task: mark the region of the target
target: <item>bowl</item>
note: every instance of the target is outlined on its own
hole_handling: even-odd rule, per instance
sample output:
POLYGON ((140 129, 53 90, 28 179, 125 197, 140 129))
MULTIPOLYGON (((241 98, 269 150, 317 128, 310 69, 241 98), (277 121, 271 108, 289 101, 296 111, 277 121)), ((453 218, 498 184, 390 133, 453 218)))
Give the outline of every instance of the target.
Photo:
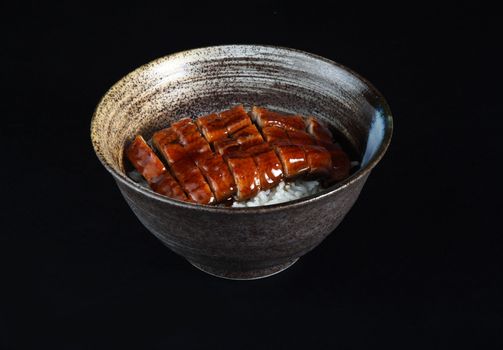
POLYGON ((268 276, 286 269, 319 244, 338 226, 358 198, 366 180, 387 149, 392 135, 392 118, 389 107, 380 93, 365 79, 337 63, 316 55, 288 48, 253 45, 227 45, 195 49, 166 56, 144 65, 125 76, 110 89, 99 102, 91 122, 91 138, 94 149, 100 161, 113 177, 127 203, 144 226, 174 252, 184 257, 194 266, 212 275, 233 279, 254 279, 268 276), (342 133, 361 158, 361 168, 343 181, 314 195, 281 204, 251 208, 231 208, 187 203, 165 197, 137 184, 126 175, 124 148, 138 133, 148 139, 156 131, 183 117, 198 116, 225 109, 241 103, 248 107, 256 105, 291 113, 315 116, 330 123, 342 133))

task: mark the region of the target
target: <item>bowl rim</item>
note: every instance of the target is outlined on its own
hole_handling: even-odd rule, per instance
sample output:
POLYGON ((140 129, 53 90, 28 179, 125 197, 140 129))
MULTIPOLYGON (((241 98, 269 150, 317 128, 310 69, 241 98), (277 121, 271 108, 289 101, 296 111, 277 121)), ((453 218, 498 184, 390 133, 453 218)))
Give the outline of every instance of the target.
POLYGON ((389 106, 386 100, 376 87, 365 78, 351 69, 325 57, 298 49, 273 45, 234 44, 236 45, 220 45, 200 47, 177 52, 160 57, 140 66, 122 77, 108 89, 100 99, 94 110, 90 125, 91 139, 94 151, 100 161, 105 168, 115 179, 131 189, 155 200, 189 209, 223 213, 257 214, 304 206, 332 195, 343 190, 368 175, 382 158, 388 148, 392 138, 393 130, 393 117, 389 106), (345 179, 333 185, 314 194, 290 201, 271 205, 251 207, 228 207, 191 203, 173 199, 155 192, 135 182, 126 175, 115 170, 104 158, 99 151, 99 143, 94 132, 99 108, 108 94, 129 77, 135 75, 160 63, 181 56, 210 49, 241 48, 270 48, 300 54, 327 63, 345 71, 365 84, 368 88, 377 98, 383 109, 383 117, 385 124, 383 139, 378 148, 367 164, 345 179))

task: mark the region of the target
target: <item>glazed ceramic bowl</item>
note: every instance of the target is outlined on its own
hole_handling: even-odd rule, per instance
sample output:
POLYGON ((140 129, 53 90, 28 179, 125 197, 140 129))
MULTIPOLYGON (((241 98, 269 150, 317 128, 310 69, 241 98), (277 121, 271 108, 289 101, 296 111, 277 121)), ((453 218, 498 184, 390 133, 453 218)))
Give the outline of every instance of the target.
POLYGON ((392 131, 392 117, 384 98, 370 83, 345 67, 322 57, 292 49, 266 46, 230 45, 189 50, 163 57, 141 67, 124 77, 107 92, 98 105, 91 123, 91 138, 97 156, 107 170, 111 173, 127 203, 145 227, 173 251, 204 271, 217 276, 236 279, 250 279, 268 276, 289 267, 300 257, 314 248, 337 227, 357 199, 368 176, 385 152, 390 142, 392 131), (154 131, 168 126, 177 119, 188 116, 198 116, 225 109, 240 103, 246 106, 258 105, 286 112, 315 116, 330 123, 344 134, 361 158, 361 168, 347 179, 315 195, 282 204, 252 208, 231 208, 193 204, 170 199, 139 185, 126 176, 124 156, 124 148, 138 133, 149 139, 154 131))

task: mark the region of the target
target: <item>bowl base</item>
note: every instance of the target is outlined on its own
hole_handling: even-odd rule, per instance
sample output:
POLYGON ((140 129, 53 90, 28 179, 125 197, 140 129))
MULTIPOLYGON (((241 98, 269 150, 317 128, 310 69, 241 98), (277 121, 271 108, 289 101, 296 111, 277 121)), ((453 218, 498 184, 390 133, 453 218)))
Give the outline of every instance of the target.
POLYGON ((239 271, 231 270, 219 269, 189 261, 193 266, 204 272, 214 276, 226 279, 235 280, 252 280, 264 278, 274 275, 281 272, 285 270, 294 264, 299 258, 296 258, 286 263, 262 269, 239 271))

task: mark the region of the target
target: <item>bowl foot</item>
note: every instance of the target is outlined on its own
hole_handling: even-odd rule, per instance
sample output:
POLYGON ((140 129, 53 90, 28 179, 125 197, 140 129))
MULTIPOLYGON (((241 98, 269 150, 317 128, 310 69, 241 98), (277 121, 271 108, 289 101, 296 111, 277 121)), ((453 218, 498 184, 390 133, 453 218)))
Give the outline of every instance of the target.
POLYGON ((226 279, 237 280, 250 280, 259 279, 271 276, 276 274, 285 270, 294 264, 298 259, 298 257, 286 263, 262 269, 240 271, 220 269, 196 263, 189 260, 191 264, 200 270, 211 275, 222 278, 226 279))

